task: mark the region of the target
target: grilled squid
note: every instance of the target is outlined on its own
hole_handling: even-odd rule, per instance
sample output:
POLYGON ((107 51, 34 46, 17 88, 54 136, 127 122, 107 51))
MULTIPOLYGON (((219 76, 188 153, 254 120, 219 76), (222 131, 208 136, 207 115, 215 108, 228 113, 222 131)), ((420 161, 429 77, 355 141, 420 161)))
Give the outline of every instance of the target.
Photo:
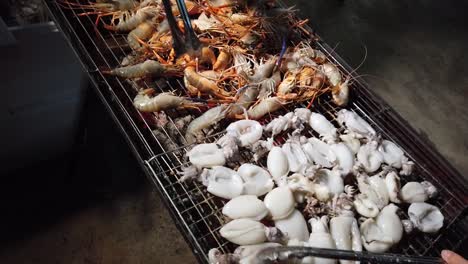
POLYGON ((348 147, 354 154, 356 154, 358 153, 361 146, 361 144, 360 140, 354 137, 353 135, 349 134, 343 134, 345 135, 340 135, 340 138, 348 147))
POLYGON ((277 184, 278 186, 285 185, 286 183, 286 179, 287 175, 289 172, 289 163, 288 158, 282 149, 283 148, 277 147, 273 147, 270 151, 267 158, 267 165, 268 169, 274 180, 277 184))
POLYGON ((417 228, 421 231, 427 233, 434 233, 438 231, 443 225, 444 217, 440 211, 438 207, 425 203, 414 203, 410 205, 408 210, 408 214, 412 223, 417 228))
POLYGON ((238 168, 237 173, 240 175, 244 182, 244 194, 248 194, 252 195, 261 196, 267 193, 273 189, 274 185, 272 178, 268 171, 256 165, 250 164, 243 164, 238 168))
POLYGON ((282 147, 282 149, 288 159, 289 169, 292 172, 303 172, 307 166, 308 164, 308 159, 302 148, 300 143, 296 140, 292 139, 289 139, 282 147))
POLYGON ((258 141, 261 137, 263 132, 263 128, 261 124, 254 120, 240 120, 230 124, 226 129, 227 133, 231 135, 239 138, 241 146, 245 147, 253 144, 258 141))
MULTIPOLYGON (((312 231, 309 238, 308 243, 309 246, 319 248, 324 248, 335 249, 336 247, 335 242, 332 237, 329 231, 328 226, 328 219, 325 215, 320 218, 316 217, 309 220, 311 227, 312 231)), ((333 264, 337 261, 333 259, 315 258, 313 263, 318 264, 333 264)))
POLYGON ((294 211, 295 207, 295 202, 292 191, 286 186, 282 187, 278 187, 269 192, 265 197, 264 202, 267 208, 269 209, 272 220, 277 220, 286 218, 294 211))
POLYGON ((337 136, 337 131, 336 129, 331 122, 327 120, 324 116, 318 113, 311 113, 311 114, 309 123, 313 130, 319 133, 320 137, 322 137, 324 141, 329 142, 333 142, 336 140, 337 136))
POLYGON ((226 162, 226 160, 223 151, 217 144, 211 143, 201 144, 197 145, 187 152, 187 156, 192 164, 198 167, 208 167, 206 168, 217 166, 223 166, 226 162))
POLYGON ((274 137, 279 134, 289 129, 293 126, 293 118, 294 114, 291 112, 281 116, 277 117, 268 123, 265 128, 265 131, 271 133, 271 137, 274 137))
MULTIPOLYGON (((342 215, 334 217, 330 220, 330 232, 333 239, 335 243, 337 249, 345 250, 362 251, 362 247, 361 236, 357 222, 353 215, 351 211, 343 211, 342 215)), ((348 261, 340 260, 340 263, 344 264, 353 263, 352 261, 348 261)))
POLYGON ((403 233, 403 226, 401 221, 397 214, 398 207, 393 204, 390 204, 385 207, 382 210, 376 218, 377 219, 370 218, 364 221, 361 225, 360 229, 362 237, 362 242, 367 251, 378 253, 382 253, 388 251, 389 248, 395 244, 396 244, 401 240, 403 233))
POLYGON ((409 203, 424 202, 430 198, 432 198, 437 194, 437 190, 434 185, 433 185, 429 182, 425 181, 420 183, 418 182, 409 182, 405 184, 401 190, 400 194, 401 200, 407 203, 409 203))
POLYGON ((355 113, 346 109, 343 109, 338 112, 337 120, 341 125, 345 125, 349 134, 351 134, 357 138, 375 138, 376 134, 375 130, 363 119, 355 113))
POLYGON ((307 241, 309 237, 309 233, 307 228, 307 224, 301 212, 296 209, 287 217, 279 220, 275 220, 275 227, 282 231, 282 233, 286 235, 289 239, 296 239, 300 241, 307 241))
POLYGON ((340 174, 337 170, 332 170, 322 169, 318 170, 315 176, 316 177, 315 184, 315 196, 321 201, 327 201, 333 197, 343 193, 344 189, 344 184, 343 179, 340 174))
POLYGON ((332 150, 336 157, 337 165, 336 167, 340 172, 343 177, 347 175, 352 171, 354 164, 354 156, 351 150, 343 143, 338 143, 336 144, 332 144, 330 147, 331 151, 332 150))
POLYGON ((404 154, 403 150, 399 146, 392 142, 387 140, 383 140, 378 148, 379 152, 383 155, 383 161, 387 164, 393 167, 401 170, 400 174, 404 175, 408 175, 412 173, 413 168, 414 164, 413 162, 408 160, 408 159, 404 154))
POLYGON ((336 161, 336 156, 332 149, 329 145, 318 139, 313 137, 308 139, 303 143, 302 147, 304 151, 308 157, 310 162, 312 162, 326 168, 330 168, 333 167, 336 161))
POLYGON ((200 176, 202 180, 203 185, 207 186, 207 191, 216 196, 226 199, 232 199, 236 197, 241 195, 243 191, 243 182, 240 176, 236 172, 231 169, 224 167, 220 166, 216 166, 211 169, 204 169, 200 176))
POLYGON ((315 191, 314 184, 310 179, 301 174, 295 173, 287 178, 287 183, 288 187, 292 190, 296 201, 300 203, 304 202, 305 198, 314 194, 315 191))
POLYGON ((262 201, 258 199, 255 195, 242 195, 234 198, 224 205, 223 210, 222 208, 222 213, 232 219, 246 218, 259 221, 263 219, 264 217, 268 215, 268 210, 262 201))
POLYGON ((230 241, 236 244, 241 245, 253 245, 265 242, 266 240, 265 230, 265 226, 260 222, 249 219, 244 219, 242 218, 233 220, 222 227, 220 231, 221 236, 230 241))
POLYGON ((360 147, 360 148, 357 154, 357 160, 358 162, 357 167, 363 167, 366 172, 371 173, 376 171, 381 168, 380 167, 383 161, 383 155, 377 150, 378 144, 376 141, 371 141, 366 144, 360 147))

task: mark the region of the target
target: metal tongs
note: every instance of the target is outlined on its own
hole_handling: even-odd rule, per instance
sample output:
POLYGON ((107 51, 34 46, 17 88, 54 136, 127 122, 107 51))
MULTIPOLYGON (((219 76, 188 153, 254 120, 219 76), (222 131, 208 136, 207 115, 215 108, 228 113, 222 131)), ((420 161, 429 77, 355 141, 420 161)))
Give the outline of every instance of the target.
POLYGON ((266 248, 260 251, 257 256, 261 263, 282 263, 288 260, 297 259, 302 259, 305 257, 316 257, 336 259, 344 260, 361 261, 373 263, 415 263, 426 264, 445 263, 441 258, 433 257, 425 257, 423 256, 411 257, 403 255, 386 253, 376 253, 329 249, 309 247, 287 246, 280 247, 274 247, 266 248))
POLYGON ((191 53, 198 50, 200 48, 201 44, 199 40, 192 27, 190 19, 186 5, 184 0, 176 0, 180 15, 183 21, 184 25, 184 30, 185 34, 181 32, 178 26, 174 14, 172 13, 171 0, 162 0, 166 14, 166 18, 168 22, 172 36, 173 40, 173 47, 177 56, 187 53, 191 53))

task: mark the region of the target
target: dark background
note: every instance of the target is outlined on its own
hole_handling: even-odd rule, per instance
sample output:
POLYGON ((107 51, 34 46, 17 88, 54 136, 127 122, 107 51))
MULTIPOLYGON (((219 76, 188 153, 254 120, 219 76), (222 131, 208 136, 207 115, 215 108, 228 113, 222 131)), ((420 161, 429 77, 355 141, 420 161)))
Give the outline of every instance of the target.
MULTIPOLYGON (((123 138, 88 84, 74 55, 58 32, 50 25, 39 26, 35 23, 47 20, 44 15, 21 18, 17 6, 2 2, 2 17, 9 26, 22 27, 9 30, 16 42, 0 45, 0 72, 2 92, 0 146, 0 158, 2 181, 0 185, 0 263, 193 263, 194 258, 173 224, 159 198, 154 194, 124 142, 123 138)), ((467 104, 468 88, 468 19, 465 14, 468 7, 467 1, 421 1, 305 0, 287 2, 296 5, 301 17, 310 19, 310 24, 351 66, 358 66, 363 59, 366 46, 368 54, 365 62, 358 72, 365 75, 374 90, 380 95, 417 129, 429 138, 446 158, 464 175, 468 175, 468 108, 467 104)))

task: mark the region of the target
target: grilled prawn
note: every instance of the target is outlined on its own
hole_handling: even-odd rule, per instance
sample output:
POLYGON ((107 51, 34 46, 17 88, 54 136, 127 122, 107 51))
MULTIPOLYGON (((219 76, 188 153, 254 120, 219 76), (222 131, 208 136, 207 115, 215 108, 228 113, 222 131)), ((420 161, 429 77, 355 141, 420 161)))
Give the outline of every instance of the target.
POLYGON ((196 72, 194 67, 187 67, 184 72, 184 76, 185 82, 191 85, 196 88, 199 92, 212 95, 218 98, 223 99, 231 99, 231 94, 218 86, 215 82, 209 79, 202 76, 196 72))
POLYGON ((133 50, 138 50, 141 46, 140 40, 141 41, 142 41, 146 40, 151 37, 155 29, 151 23, 147 22, 143 22, 130 32, 127 38, 127 41, 129 45, 133 50))
POLYGON ((186 132, 185 137, 188 143, 194 143, 198 138, 203 136, 202 134, 202 130, 208 128, 214 124, 225 118, 226 114, 229 109, 228 105, 221 105, 211 109, 207 111, 199 117, 193 120, 189 125, 186 132))
POLYGON ((159 62, 152 60, 147 60, 144 62, 139 64, 113 69, 109 71, 104 71, 104 73, 124 78, 131 78, 152 77, 175 76, 181 75, 181 71, 177 66, 160 64, 159 62))
POLYGON ((129 31, 135 29, 139 25, 149 19, 155 16, 158 16, 161 12, 159 8, 154 6, 146 6, 138 9, 134 12, 130 14, 126 13, 123 13, 119 16, 113 17, 110 24, 104 24, 104 27, 109 30, 118 31, 129 31))
MULTIPOLYGON (((279 109, 288 103, 289 102, 285 99, 278 97, 271 97, 261 101, 257 104, 250 108, 247 112, 248 117, 251 119, 257 120, 261 118, 267 114, 271 113, 279 109)), ((240 117, 243 118, 242 114, 240 117)))
POLYGON ((176 96, 170 93, 162 93, 152 98, 148 96, 146 92, 142 92, 138 93, 134 100, 134 106, 139 110, 143 112, 158 112, 164 110, 172 109, 177 108, 194 108, 198 109, 201 104, 196 102, 193 102, 188 99, 176 96))

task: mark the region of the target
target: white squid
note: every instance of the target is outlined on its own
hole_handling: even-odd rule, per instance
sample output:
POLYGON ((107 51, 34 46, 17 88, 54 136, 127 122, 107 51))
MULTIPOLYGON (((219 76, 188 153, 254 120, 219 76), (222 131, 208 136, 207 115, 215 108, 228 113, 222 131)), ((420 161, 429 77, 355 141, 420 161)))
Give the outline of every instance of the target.
POLYGON ((313 130, 317 132, 323 139, 326 143, 335 142, 337 137, 337 130, 330 121, 327 120, 323 115, 318 113, 312 112, 310 116, 310 118, 309 123, 313 130))
POLYGON ((411 174, 414 166, 413 162, 408 160, 408 158, 404 154, 403 150, 399 146, 392 142, 387 140, 383 140, 378 148, 379 152, 383 155, 383 161, 387 164, 397 169, 401 169, 400 174, 407 175, 411 174))
POLYGON ((289 169, 292 172, 303 172, 308 166, 308 160, 307 156, 304 152, 298 140, 290 139, 282 146, 282 149, 288 159, 289 169))
POLYGON ((248 218, 254 220, 259 221, 268 215, 268 210, 262 201, 258 199, 255 195, 242 195, 232 199, 227 203, 223 206, 222 213, 232 219, 248 218))
POLYGON ((336 168, 340 171, 341 175, 344 177, 349 174, 352 170, 354 165, 354 156, 351 150, 343 143, 338 143, 330 146, 331 149, 335 155, 336 156, 337 166, 336 168))
POLYGON ((286 179, 287 175, 289 172, 289 164, 287 155, 284 152, 281 148, 282 147, 273 147, 270 151, 267 158, 267 167, 273 179, 277 184, 278 186, 285 185, 286 183, 286 179))
MULTIPOLYGON (((349 211, 345 211, 339 216, 333 217, 330 221, 330 232, 333 239, 335 243, 337 249, 345 250, 362 251, 362 247, 361 236, 358 225, 357 221, 354 217, 353 213, 349 211)), ((340 260, 340 264, 359 263, 357 262, 340 260)))
POLYGON ((392 246, 400 241, 402 237, 403 233, 403 226, 401 221, 397 214, 398 207, 393 204, 390 204, 385 207, 382 210, 379 214, 375 219, 369 218, 362 223, 360 228, 361 232, 362 240, 364 246, 368 251, 376 253, 382 253, 387 251, 392 246))
MULTIPOLYGON (((325 215, 320 218, 316 217, 309 220, 311 227, 312 231, 309 238, 308 243, 309 246, 319 248, 324 248, 335 249, 336 247, 335 242, 332 237, 329 231, 328 226, 328 219, 325 215)), ((313 263, 318 264, 333 264, 337 262, 336 260, 332 259, 319 258, 315 258, 313 263)))
POLYGON ((207 186, 207 191, 216 196, 227 199, 232 199, 236 197, 241 195, 243 191, 244 185, 242 178, 233 170, 225 167, 220 166, 216 166, 211 169, 204 169, 200 177, 201 177, 203 185, 207 186))
POLYGON ((328 201, 333 197, 343 193, 344 189, 344 184, 343 179, 338 171, 334 170, 322 169, 317 171, 315 183, 314 187, 315 195, 320 201, 328 201))
POLYGON ((269 192, 264 199, 265 206, 269 209, 272 220, 276 220, 283 219, 287 217, 294 211, 296 203, 291 190, 286 186, 278 187, 269 192))
POLYGON ((222 166, 226 163, 226 159, 223 150, 217 144, 213 143, 209 143, 205 144, 201 144, 197 145, 187 152, 188 157, 190 162, 194 165, 201 168, 208 168, 216 166, 222 166))
POLYGON ((226 129, 227 133, 234 136, 238 137, 241 143, 241 146, 245 147, 253 144, 261 138, 263 132, 263 128, 261 124, 257 121, 253 120, 240 120, 230 124, 226 129))
POLYGON ((349 134, 351 134, 357 138, 367 138, 371 139, 375 137, 376 133, 374 129, 367 122, 354 112, 350 111, 346 109, 343 109, 338 112, 337 120, 341 125, 345 125, 349 134))
POLYGON ((249 194, 259 196, 261 196, 267 193, 273 189, 274 185, 272 178, 268 171, 256 165, 247 163, 240 166, 237 171, 238 175, 240 175, 244 182, 244 194, 249 194))
POLYGON ((309 237, 309 233, 307 228, 307 224, 301 212, 296 209, 287 217, 279 220, 275 220, 275 226, 283 232, 290 239, 296 239, 300 241, 307 241, 309 237))
POLYGON ((361 146, 357 154, 357 167, 363 167, 364 169, 367 173, 371 173, 376 171, 381 168, 380 167, 384 159, 382 153, 377 150, 378 144, 376 141, 371 141, 366 144, 361 146))
POLYGON ((236 219, 231 221, 222 227, 220 230, 220 235, 229 241, 239 245, 252 245, 262 243, 266 241, 265 226, 260 222, 249 219, 244 219, 236 219))
POLYGON ((326 168, 330 168, 334 166, 336 161, 336 156, 331 147, 327 144, 317 138, 311 137, 301 146, 308 157, 310 162, 312 162, 326 168))

